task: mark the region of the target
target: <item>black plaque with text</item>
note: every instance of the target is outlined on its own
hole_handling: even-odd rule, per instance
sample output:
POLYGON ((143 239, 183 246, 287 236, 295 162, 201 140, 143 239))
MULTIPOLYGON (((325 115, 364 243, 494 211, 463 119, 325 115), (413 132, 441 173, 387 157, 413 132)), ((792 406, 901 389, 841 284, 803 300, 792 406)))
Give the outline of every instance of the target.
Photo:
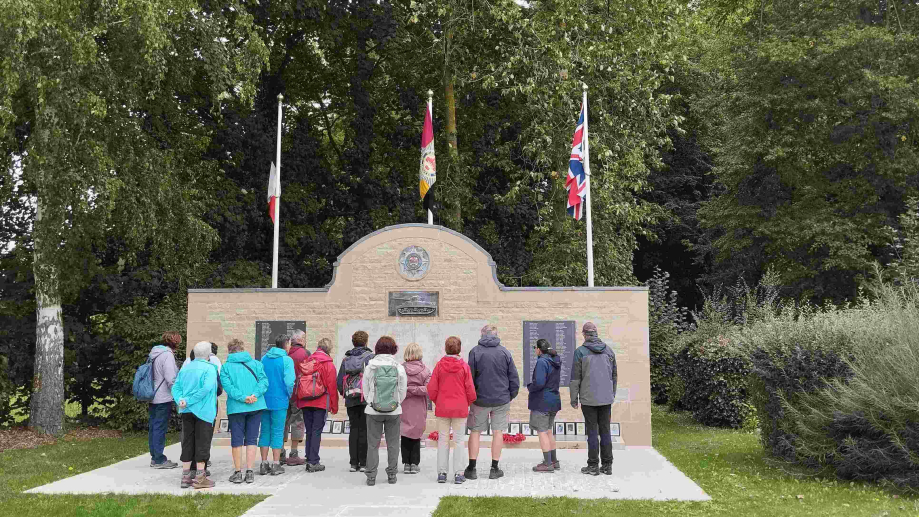
POLYGON ((274 343, 277 337, 282 334, 286 334, 290 335, 294 330, 299 330, 306 331, 306 325, 305 321, 256 321, 255 344, 255 359, 260 360, 262 356, 274 343))
POLYGON ((534 348, 538 339, 545 339, 549 341, 560 357, 561 361, 560 386, 568 386, 570 382, 571 371, 574 353, 577 347, 576 336, 576 321, 523 321, 523 353, 524 385, 530 384, 536 363, 536 352, 534 348))

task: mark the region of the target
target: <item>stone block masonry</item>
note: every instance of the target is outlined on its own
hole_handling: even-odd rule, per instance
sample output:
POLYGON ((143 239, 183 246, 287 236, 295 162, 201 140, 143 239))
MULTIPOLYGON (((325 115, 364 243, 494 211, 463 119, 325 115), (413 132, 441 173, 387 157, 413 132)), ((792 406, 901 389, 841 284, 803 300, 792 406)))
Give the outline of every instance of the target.
MULTIPOLYGON (((225 359, 227 342, 234 338, 242 339, 253 353, 257 320, 298 320, 307 322, 307 347, 313 351, 318 340, 325 337, 332 339, 337 364, 350 345, 350 334, 359 327, 366 327, 372 344, 385 332, 396 337, 401 352, 411 339, 418 342, 425 352, 425 363, 432 367, 443 354, 443 341, 449 335, 460 334, 464 357, 480 338, 478 330, 486 323, 496 325, 503 344, 511 352, 523 379, 523 320, 574 320, 578 329, 587 321, 596 323, 601 338, 616 350, 619 373, 619 393, 611 421, 620 423, 622 440, 629 446, 651 446, 651 411, 648 335, 648 291, 643 287, 508 288, 497 282, 496 265, 488 253, 469 238, 440 226, 413 224, 384 228, 361 239, 338 257, 330 284, 320 289, 240 289, 188 290, 188 342, 207 340, 220 344, 221 360, 225 359), (436 291, 440 294, 437 316, 388 316, 388 293, 392 291, 436 291), (421 246, 431 259, 420 279, 408 279, 400 259, 401 251, 410 246, 421 246)), ((511 422, 527 422, 529 415, 525 386, 511 407, 511 422)), ((567 422, 584 421, 581 412, 570 407, 568 388, 560 389, 564 407, 556 420, 567 422)), ((346 420, 343 408, 333 419, 346 420)), ((223 399, 219 418, 224 418, 223 399)), ((578 345, 583 341, 578 331, 578 345)))

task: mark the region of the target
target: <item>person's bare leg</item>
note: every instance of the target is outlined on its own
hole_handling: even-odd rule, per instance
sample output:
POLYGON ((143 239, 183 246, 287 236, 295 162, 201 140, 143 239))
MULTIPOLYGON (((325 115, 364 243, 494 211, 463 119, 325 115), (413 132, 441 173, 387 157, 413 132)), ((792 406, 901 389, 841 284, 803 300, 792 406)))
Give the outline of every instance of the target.
POLYGON ((202 476, 205 472, 206 468, 206 462, 197 462, 197 470, 202 476))
POLYGON ((233 447, 231 451, 234 465, 236 471, 241 471, 241 459, 242 447, 233 447))
POLYGON ((291 439, 290 442, 290 451, 292 452, 298 450, 300 440, 295 440, 291 439))
POLYGON ((499 431, 494 431, 492 440, 491 451, 491 459, 494 461, 500 460, 502 448, 503 448, 503 432, 499 431))
POLYGON ((479 454, 480 440, 480 431, 472 431, 469 436, 468 443, 468 451, 470 460, 476 460, 479 454))
POLYGON ((539 432, 538 437, 540 445, 542 452, 548 452, 552 450, 551 440, 549 436, 549 433, 545 432, 539 432))
POLYGON ((246 470, 254 470, 256 462, 256 458, 257 446, 252 445, 246 447, 246 470))
POLYGON ((183 470, 187 471, 191 469, 191 463, 190 461, 188 462, 182 462, 183 466, 183 470))
POLYGON ((260 448, 261 460, 264 462, 268 461, 268 455, 269 447, 262 447, 260 448))
POLYGON ((282 449, 272 449, 273 458, 275 463, 279 462, 282 449))

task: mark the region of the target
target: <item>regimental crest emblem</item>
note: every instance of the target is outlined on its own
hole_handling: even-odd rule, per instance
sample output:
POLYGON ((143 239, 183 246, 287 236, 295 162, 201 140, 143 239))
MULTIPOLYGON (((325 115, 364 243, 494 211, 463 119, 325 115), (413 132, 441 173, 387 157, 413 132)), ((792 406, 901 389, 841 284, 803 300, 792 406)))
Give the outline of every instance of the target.
POLYGON ((427 251, 423 247, 413 245, 403 249, 400 255, 398 265, 401 276, 408 280, 421 280, 427 273, 430 266, 430 257, 427 251))

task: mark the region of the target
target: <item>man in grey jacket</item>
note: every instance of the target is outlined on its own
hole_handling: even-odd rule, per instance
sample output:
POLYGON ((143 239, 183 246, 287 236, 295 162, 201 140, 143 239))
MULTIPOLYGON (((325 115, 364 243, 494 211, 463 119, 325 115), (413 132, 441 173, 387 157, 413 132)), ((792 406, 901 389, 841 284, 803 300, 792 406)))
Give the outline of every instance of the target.
POLYGON ((597 327, 591 322, 586 322, 582 329, 584 343, 575 351, 569 389, 572 407, 577 409, 580 403, 585 420, 588 437, 588 465, 581 469, 582 473, 596 476, 602 473, 608 475, 612 474, 613 453, 610 432, 611 406, 615 399, 617 383, 617 368, 615 354, 598 336, 597 327))
POLYGON ((174 350, 181 341, 181 335, 177 332, 167 332, 162 335, 162 344, 153 347, 148 356, 152 363, 153 377, 153 384, 156 388, 153 399, 148 405, 149 423, 148 441, 151 458, 150 466, 159 469, 169 469, 176 468, 178 464, 167 459, 163 452, 165 447, 166 435, 173 404, 173 399, 171 391, 178 372, 174 354, 174 350))

